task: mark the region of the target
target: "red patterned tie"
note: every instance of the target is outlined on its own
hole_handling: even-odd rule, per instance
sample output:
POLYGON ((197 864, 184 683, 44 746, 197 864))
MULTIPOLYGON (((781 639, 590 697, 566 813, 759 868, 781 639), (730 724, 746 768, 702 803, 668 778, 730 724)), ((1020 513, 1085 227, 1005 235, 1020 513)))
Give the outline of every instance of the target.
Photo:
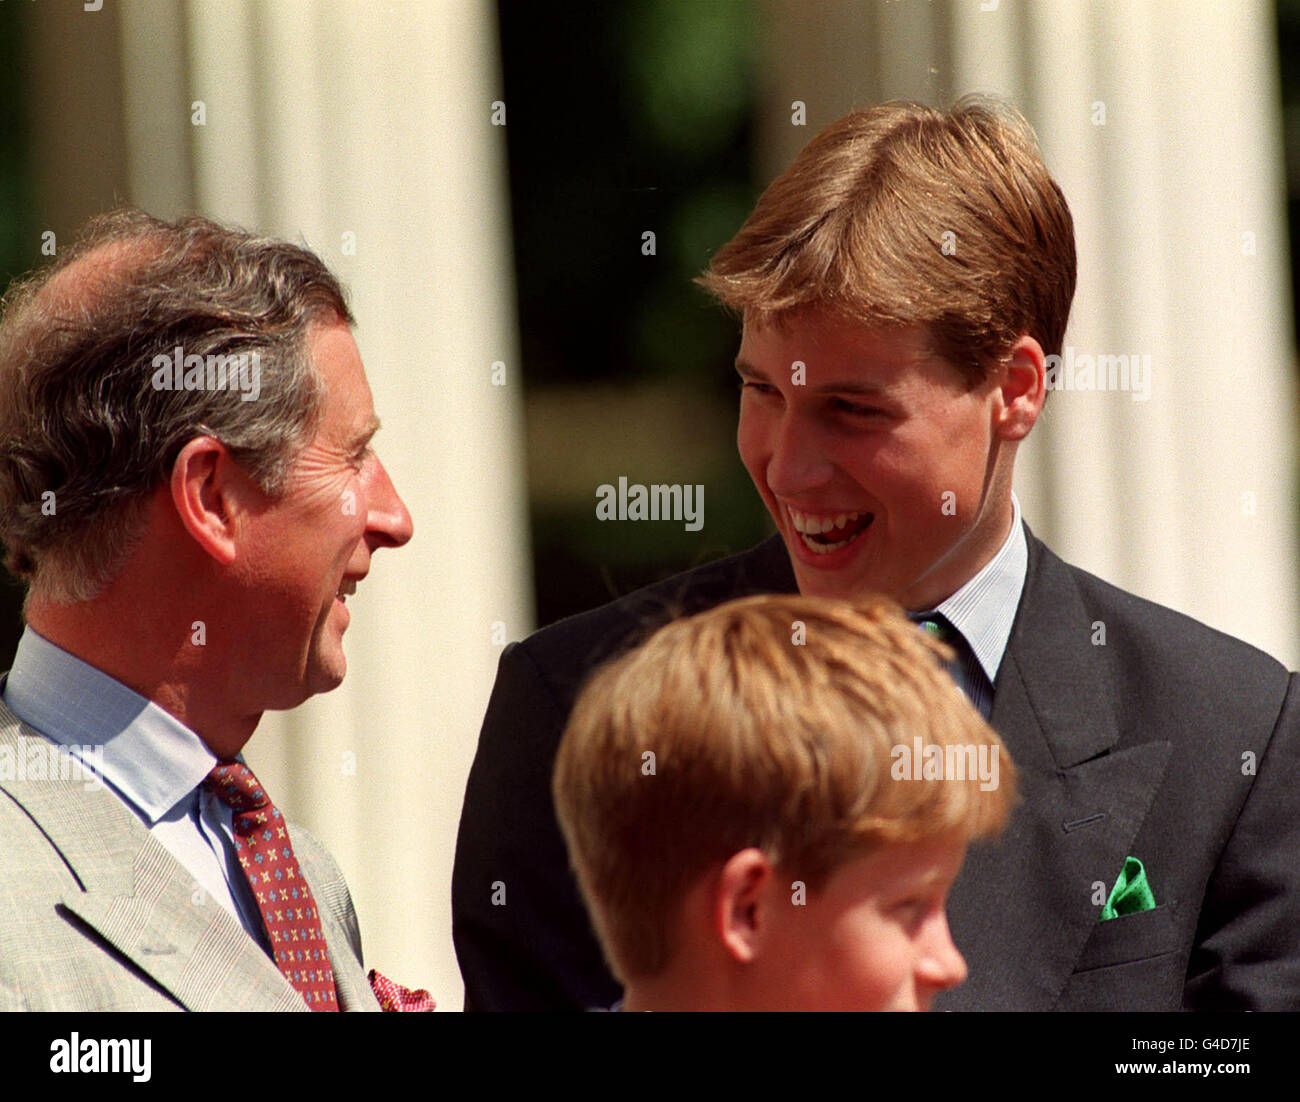
POLYGON ((278 968, 313 1011, 338 1011, 334 978, 315 900, 293 853, 285 821, 249 768, 236 761, 217 765, 203 783, 234 811, 234 843, 239 860, 257 902, 278 968))

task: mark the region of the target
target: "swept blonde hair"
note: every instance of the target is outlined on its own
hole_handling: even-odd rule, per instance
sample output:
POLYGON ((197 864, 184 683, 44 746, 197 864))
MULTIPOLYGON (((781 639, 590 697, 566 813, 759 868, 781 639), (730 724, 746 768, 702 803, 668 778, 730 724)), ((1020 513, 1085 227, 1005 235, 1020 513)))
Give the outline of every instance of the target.
POLYGON ((755 325, 780 324, 796 310, 818 310, 867 326, 924 326, 935 351, 977 384, 1022 334, 1033 336, 1048 354, 1060 354, 1076 281, 1076 257, 1072 218, 1063 194, 1047 170, 1029 124, 1011 106, 993 99, 967 96, 946 112, 902 101, 855 110, 821 130, 765 192, 736 236, 719 250, 697 283, 755 325))

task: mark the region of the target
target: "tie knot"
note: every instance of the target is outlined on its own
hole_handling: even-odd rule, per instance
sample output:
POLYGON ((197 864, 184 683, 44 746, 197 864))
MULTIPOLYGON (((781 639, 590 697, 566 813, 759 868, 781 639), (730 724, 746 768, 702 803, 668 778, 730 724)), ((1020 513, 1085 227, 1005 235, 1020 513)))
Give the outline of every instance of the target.
POLYGON ((926 613, 908 613, 908 618, 933 637, 943 642, 952 643, 955 630, 943 614, 938 612, 928 612, 926 613))
POLYGON ((253 811, 270 806, 269 798, 253 773, 246 765, 238 762, 219 763, 209 774, 204 783, 222 802, 237 812, 253 811))

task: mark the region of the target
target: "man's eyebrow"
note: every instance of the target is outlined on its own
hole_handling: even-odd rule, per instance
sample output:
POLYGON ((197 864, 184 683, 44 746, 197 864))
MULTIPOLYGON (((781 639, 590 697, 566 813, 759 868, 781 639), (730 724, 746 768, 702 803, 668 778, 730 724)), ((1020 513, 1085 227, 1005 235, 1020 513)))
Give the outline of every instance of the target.
MULTIPOLYGON (((888 387, 875 383, 867 383, 857 380, 846 380, 841 382, 829 381, 807 389, 815 393, 827 393, 878 398, 887 396, 889 392, 888 387)), ((767 376, 762 370, 743 360, 737 358, 734 369, 743 377, 767 382, 767 376)))
POLYGON ((359 451, 366 447, 371 439, 382 426, 379 418, 372 414, 352 439, 349 450, 354 451, 359 451))
POLYGON ((854 395, 868 397, 882 397, 888 395, 888 388, 879 384, 856 381, 845 381, 843 382, 830 382, 824 383, 810 389, 818 393, 830 393, 854 395))

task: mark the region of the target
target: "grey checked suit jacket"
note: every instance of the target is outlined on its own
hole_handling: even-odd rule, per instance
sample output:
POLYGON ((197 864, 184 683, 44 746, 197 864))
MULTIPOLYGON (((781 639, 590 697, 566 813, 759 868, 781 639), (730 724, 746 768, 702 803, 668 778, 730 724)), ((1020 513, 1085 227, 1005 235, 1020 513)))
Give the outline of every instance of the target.
MULTIPOLYGON (((266 953, 221 905, 195 891, 194 879, 110 789, 89 787, 85 779, 31 779, 10 769, 22 779, 0 778, 0 1010, 75 1011, 181 1010, 308 1011, 306 1005, 266 953)), ((305 831, 290 824, 291 841, 302 871, 318 901, 341 1010, 380 1010, 362 969, 359 928, 345 881, 328 853, 305 831)), ((0 746, 9 762, 25 761, 30 740, 46 741, 0 703, 0 746)))

